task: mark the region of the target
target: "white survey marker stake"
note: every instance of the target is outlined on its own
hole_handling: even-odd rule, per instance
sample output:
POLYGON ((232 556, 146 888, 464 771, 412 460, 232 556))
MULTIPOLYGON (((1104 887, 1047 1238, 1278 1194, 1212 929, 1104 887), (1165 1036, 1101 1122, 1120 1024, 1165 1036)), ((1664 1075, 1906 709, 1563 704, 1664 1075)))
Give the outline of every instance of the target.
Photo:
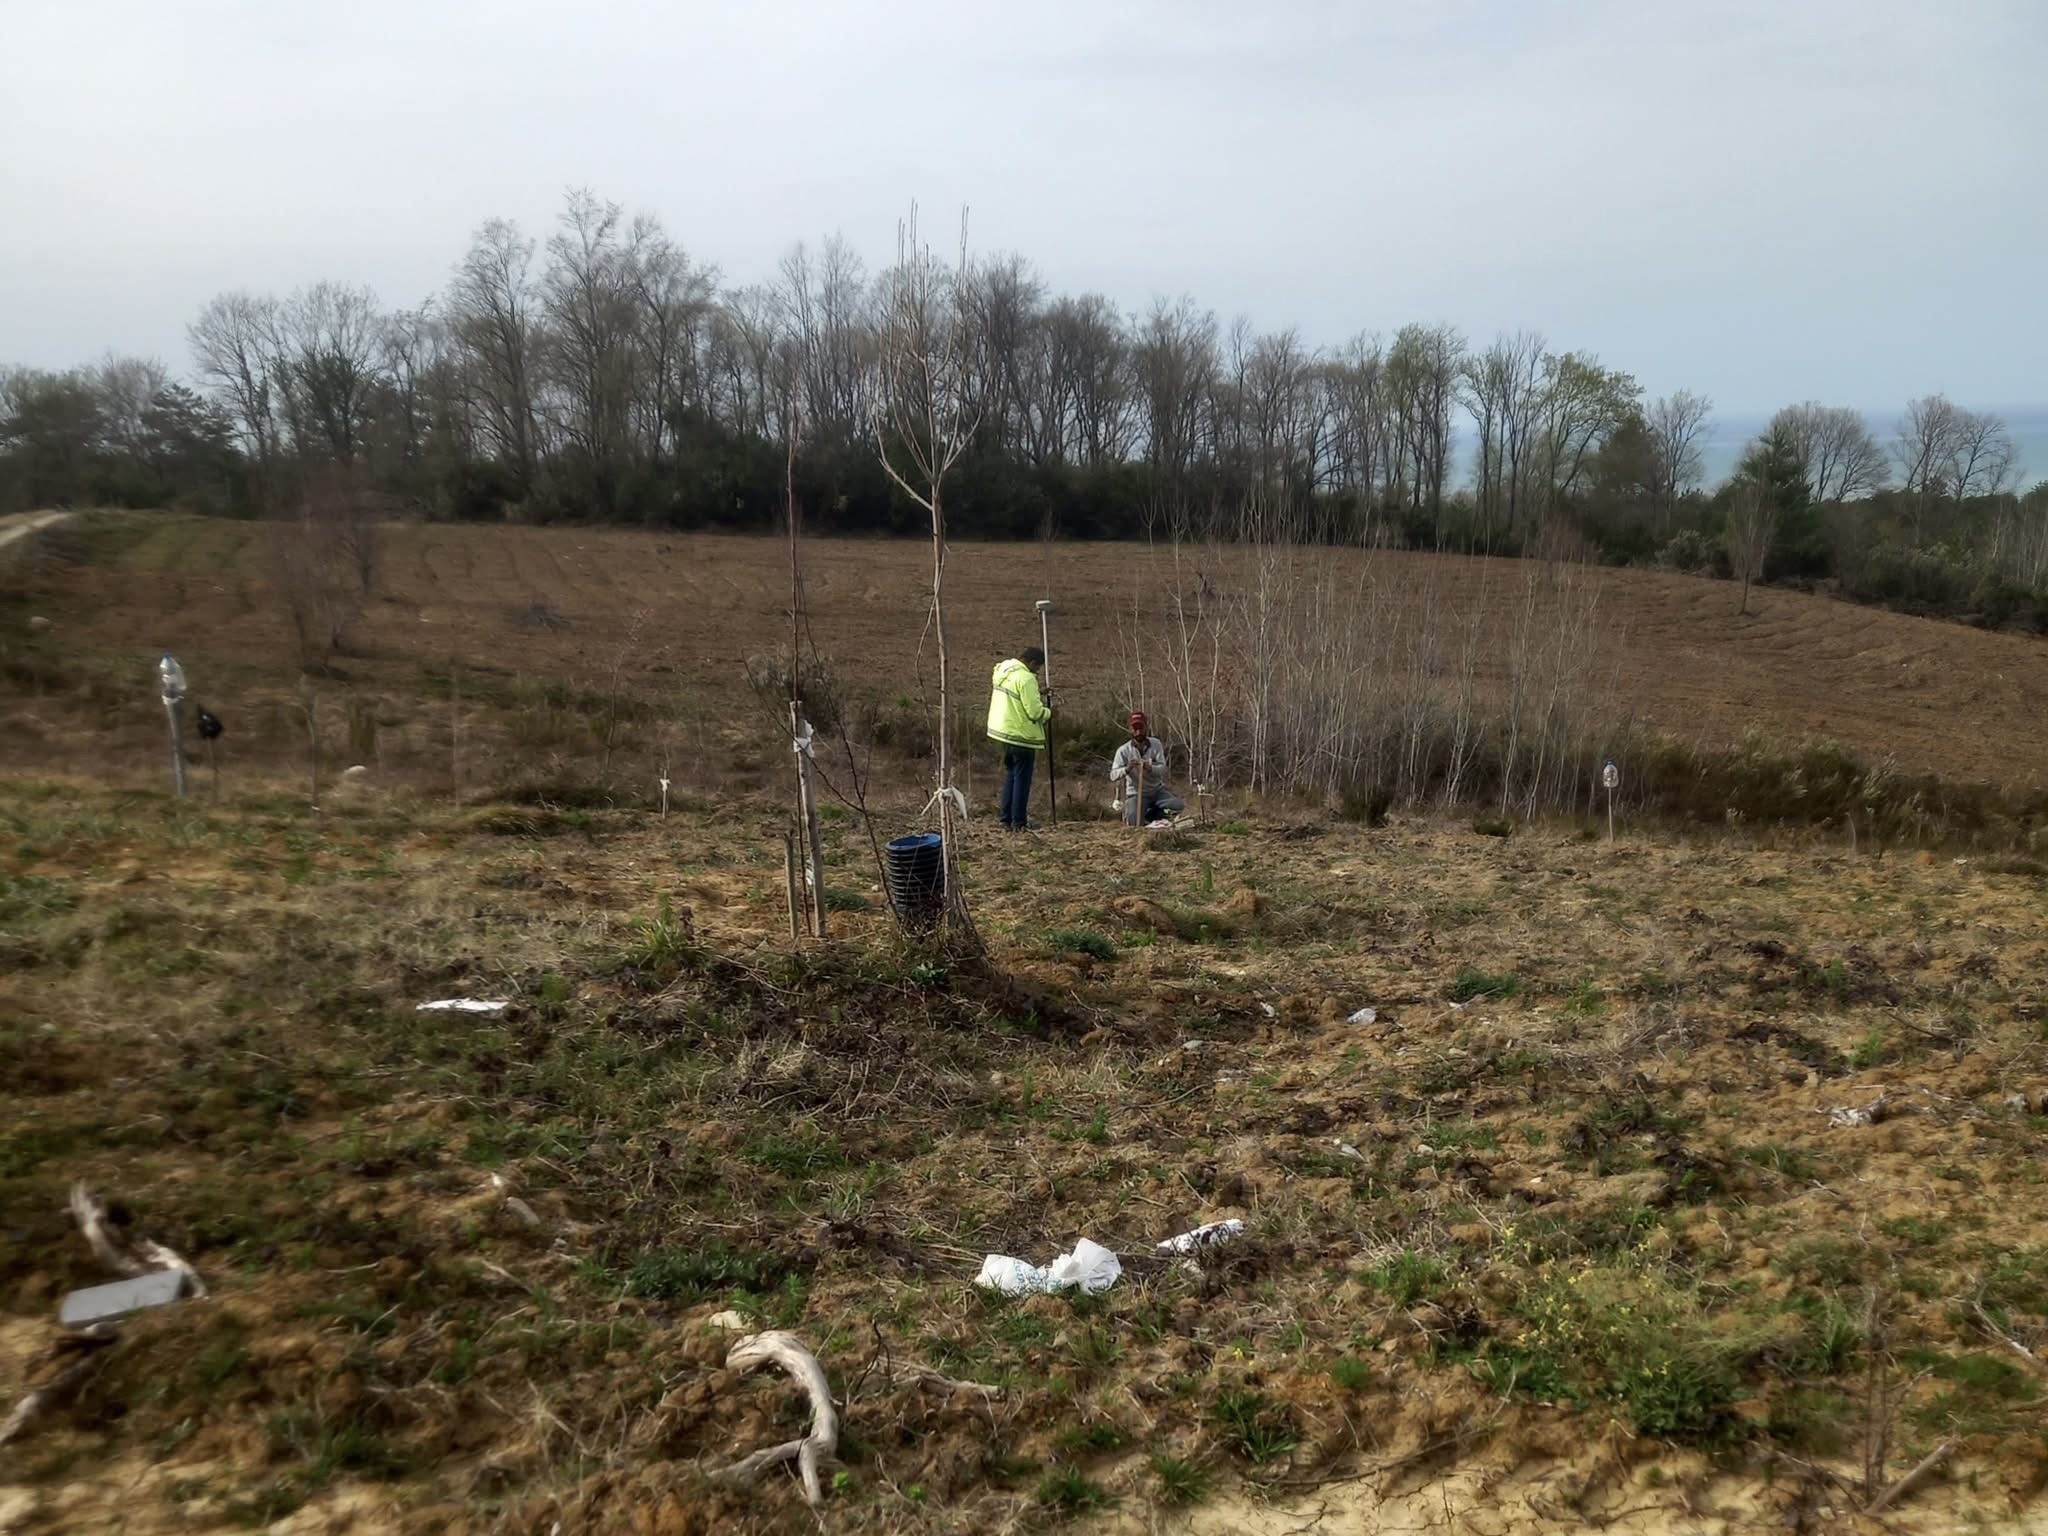
POLYGON ((169 652, 161 654, 158 671, 161 698, 169 719, 172 749, 174 793, 180 800, 186 796, 186 780, 182 746, 182 724, 180 706, 187 692, 187 679, 182 667, 169 652))

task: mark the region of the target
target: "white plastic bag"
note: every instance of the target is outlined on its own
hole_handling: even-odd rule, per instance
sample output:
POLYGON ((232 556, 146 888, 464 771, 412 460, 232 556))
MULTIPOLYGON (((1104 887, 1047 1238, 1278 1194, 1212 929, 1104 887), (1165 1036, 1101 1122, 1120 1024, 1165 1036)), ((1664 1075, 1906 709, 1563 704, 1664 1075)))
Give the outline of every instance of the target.
POLYGON ((1079 1240, 1073 1250, 1058 1257, 1049 1268, 1052 1289, 1056 1290, 1076 1286, 1085 1294, 1097 1294, 1110 1288, 1122 1274, 1120 1262, 1114 1253, 1090 1240, 1084 1238, 1079 1240))
POLYGON ((1048 1266, 1037 1266, 1012 1256, 987 1254, 975 1284, 1011 1297, 1078 1288, 1085 1294, 1097 1294, 1110 1288, 1121 1275, 1121 1265, 1115 1254, 1084 1237, 1070 1252, 1061 1254, 1048 1266))

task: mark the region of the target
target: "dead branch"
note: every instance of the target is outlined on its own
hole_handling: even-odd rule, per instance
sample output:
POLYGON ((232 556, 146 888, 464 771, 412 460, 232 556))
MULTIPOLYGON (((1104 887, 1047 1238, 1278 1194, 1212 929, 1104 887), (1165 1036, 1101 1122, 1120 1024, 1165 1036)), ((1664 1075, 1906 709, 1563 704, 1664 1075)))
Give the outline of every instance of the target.
POLYGON ((1912 1469, 1882 1492, 1865 1507, 1863 1513, 1866 1517, 1875 1516, 1901 1497, 1952 1457, 1957 1448, 1956 1441, 1945 1441, 1912 1469))
POLYGON ((727 1354, 727 1369, 744 1370, 768 1363, 780 1366, 806 1392, 812 1410, 812 1424, 805 1437, 753 1453, 717 1475, 733 1482, 749 1482, 765 1468, 791 1460, 797 1461, 808 1502, 815 1508, 822 1506, 823 1494, 818 1468, 821 1461, 836 1456, 838 1421, 826 1375, 814 1354, 792 1333, 771 1330, 742 1340, 727 1354))
POLYGON ((1003 1400, 1006 1391, 1002 1386, 968 1381, 952 1378, 930 1368, 907 1363, 898 1368, 893 1379, 899 1383, 914 1383, 943 1397, 958 1395, 978 1396, 991 1402, 1003 1400))
POLYGON ((202 1299, 209 1293, 197 1272, 182 1256, 166 1246, 145 1238, 130 1243, 110 1230, 105 1209, 81 1180, 71 1188, 69 1204, 71 1212, 99 1262, 117 1275, 130 1278, 157 1271, 176 1271, 184 1277, 190 1296, 202 1299))
POLYGON ((103 1336, 90 1336, 88 1342, 95 1347, 67 1366, 51 1380, 25 1394, 0 1425, 0 1446, 4 1446, 22 1434, 38 1416, 68 1399, 97 1371, 105 1357, 105 1350, 97 1346, 113 1342, 114 1336, 110 1333, 103 1336))
POLYGON ((1980 1326, 1995 1340, 2001 1343, 2038 1371, 2048 1373, 2048 1361, 2014 1337, 1996 1326, 1980 1301, 1972 1301, 1972 1310, 1980 1326))

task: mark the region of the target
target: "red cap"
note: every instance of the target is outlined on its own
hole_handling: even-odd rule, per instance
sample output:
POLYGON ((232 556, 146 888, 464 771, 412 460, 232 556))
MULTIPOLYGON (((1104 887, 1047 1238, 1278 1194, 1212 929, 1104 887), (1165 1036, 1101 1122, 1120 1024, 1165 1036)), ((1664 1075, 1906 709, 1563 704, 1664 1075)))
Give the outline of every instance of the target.
POLYGON ((1144 730, 1148 728, 1148 720, 1146 714, 1141 711, 1134 711, 1130 714, 1128 722, 1130 727, 1135 730, 1144 730))

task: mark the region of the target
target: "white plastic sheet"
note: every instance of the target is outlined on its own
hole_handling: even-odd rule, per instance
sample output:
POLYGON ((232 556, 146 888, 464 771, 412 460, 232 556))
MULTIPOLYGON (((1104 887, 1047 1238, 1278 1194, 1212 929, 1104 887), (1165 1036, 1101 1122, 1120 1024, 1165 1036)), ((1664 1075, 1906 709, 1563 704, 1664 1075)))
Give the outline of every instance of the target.
POLYGON ((418 1005, 416 1011, 440 1011, 491 1014, 502 1012, 509 1006, 509 1000, 482 1000, 470 998, 454 998, 431 1001, 418 1005))
POLYGON ((1244 1230, 1244 1221, 1233 1218, 1198 1227, 1157 1244, 1157 1251, 1163 1254, 1189 1255, 1240 1236, 1244 1230))
POLYGON ((1007 1295, 1016 1296, 1078 1288, 1085 1294, 1097 1294, 1110 1288, 1121 1275, 1121 1264, 1114 1253, 1084 1237, 1068 1252, 1060 1254, 1050 1265, 1040 1267, 1008 1255, 987 1255, 975 1284, 1007 1295))

